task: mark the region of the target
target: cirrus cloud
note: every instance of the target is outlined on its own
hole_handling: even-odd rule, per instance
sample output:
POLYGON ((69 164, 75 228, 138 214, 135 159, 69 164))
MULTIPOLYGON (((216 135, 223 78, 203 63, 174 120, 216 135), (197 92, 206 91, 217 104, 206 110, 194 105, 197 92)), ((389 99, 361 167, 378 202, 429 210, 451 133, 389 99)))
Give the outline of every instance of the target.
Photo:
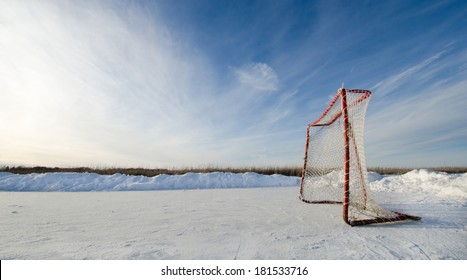
POLYGON ((270 92, 278 90, 279 86, 279 81, 278 77, 276 73, 272 67, 265 63, 254 63, 241 68, 235 70, 238 80, 243 84, 251 87, 256 90, 270 92))

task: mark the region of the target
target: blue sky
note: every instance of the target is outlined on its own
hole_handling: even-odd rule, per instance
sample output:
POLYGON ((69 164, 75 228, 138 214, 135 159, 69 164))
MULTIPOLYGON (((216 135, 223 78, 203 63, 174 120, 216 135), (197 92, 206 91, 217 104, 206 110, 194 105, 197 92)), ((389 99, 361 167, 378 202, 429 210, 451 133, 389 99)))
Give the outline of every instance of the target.
POLYGON ((0 11, 0 162, 5 165, 160 167, 247 166, 302 165, 306 126, 320 115, 343 82, 347 88, 370 89, 373 93, 367 113, 365 142, 368 166, 405 167, 467 166, 467 1, 461 1, 200 1, 13 1, 5 0, 0 11))

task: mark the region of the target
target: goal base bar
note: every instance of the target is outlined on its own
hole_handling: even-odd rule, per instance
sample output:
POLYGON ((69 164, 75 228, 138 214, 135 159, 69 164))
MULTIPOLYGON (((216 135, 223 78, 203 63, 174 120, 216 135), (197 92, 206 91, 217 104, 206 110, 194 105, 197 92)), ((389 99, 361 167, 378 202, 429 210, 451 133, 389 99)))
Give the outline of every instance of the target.
POLYGON ((371 219, 358 220, 352 221, 345 221, 351 226, 357 226, 373 224, 382 223, 387 223, 400 222, 410 220, 417 221, 422 219, 418 216, 405 214, 397 212, 393 212, 398 215, 397 216, 392 218, 385 218, 379 217, 371 219))
POLYGON ((342 201, 325 200, 313 201, 307 200, 300 196, 299 199, 304 202, 306 203, 313 204, 342 204, 342 201))
MULTIPOLYGON (((359 220, 351 221, 344 221, 351 226, 357 226, 373 224, 382 223, 390 223, 406 221, 410 220, 415 221, 421 220, 421 217, 413 215, 405 214, 398 212, 394 212, 397 216, 391 218, 375 217, 377 218, 359 220)), ((300 200, 306 203, 313 204, 343 204, 342 201, 324 200, 319 200, 315 201, 311 200, 307 200, 300 196, 300 200)))

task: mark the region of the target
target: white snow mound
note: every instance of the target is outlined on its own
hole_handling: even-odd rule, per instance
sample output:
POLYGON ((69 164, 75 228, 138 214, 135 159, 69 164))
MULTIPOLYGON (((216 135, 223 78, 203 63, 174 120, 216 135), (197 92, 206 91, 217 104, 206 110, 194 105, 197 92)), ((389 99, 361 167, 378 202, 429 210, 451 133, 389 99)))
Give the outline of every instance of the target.
POLYGON ((120 174, 108 175, 102 175, 91 173, 57 173, 35 174, 20 175, 4 172, 0 172, 0 191, 36 191, 43 192, 58 191, 65 192, 88 191, 136 191, 159 190, 202 189, 227 188, 247 188, 270 187, 283 187, 298 186, 300 181, 300 177, 292 177, 281 175, 265 175, 254 173, 226 173, 222 172, 202 173, 189 173, 182 175, 166 175, 164 174, 153 177, 137 176, 132 176, 120 174))
POLYGON ((379 180, 374 181, 370 183, 371 191, 384 192, 409 193, 423 193, 430 194, 437 197, 443 197, 452 198, 458 201, 464 201, 467 197, 467 173, 461 174, 448 174, 444 172, 439 172, 426 169, 421 169, 419 170, 413 170, 405 174, 401 175, 386 176, 379 180))

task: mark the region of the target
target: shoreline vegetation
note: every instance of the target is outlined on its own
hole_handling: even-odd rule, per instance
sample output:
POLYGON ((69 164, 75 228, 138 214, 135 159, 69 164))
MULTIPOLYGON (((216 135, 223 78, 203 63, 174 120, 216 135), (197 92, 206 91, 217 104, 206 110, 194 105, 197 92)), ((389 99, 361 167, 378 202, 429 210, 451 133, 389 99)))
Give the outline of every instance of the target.
MULTIPOLYGON (((189 173, 201 173, 220 172, 241 173, 252 172, 265 175, 271 175, 276 174, 288 176, 301 176, 302 171, 302 167, 216 167, 182 168, 161 168, 157 169, 145 168, 101 168, 79 167, 48 167, 40 166, 30 167, 16 166, 12 167, 6 166, 0 166, 0 172, 8 172, 16 174, 48 173, 65 172, 88 173, 94 173, 102 175, 124 174, 127 175, 152 177, 163 174, 172 175, 181 175, 189 173)), ((382 175, 398 175, 403 174, 415 169, 427 169, 449 173, 467 173, 467 167, 444 167, 400 168, 389 168, 377 167, 373 168, 369 167, 367 171, 378 173, 382 175)))

